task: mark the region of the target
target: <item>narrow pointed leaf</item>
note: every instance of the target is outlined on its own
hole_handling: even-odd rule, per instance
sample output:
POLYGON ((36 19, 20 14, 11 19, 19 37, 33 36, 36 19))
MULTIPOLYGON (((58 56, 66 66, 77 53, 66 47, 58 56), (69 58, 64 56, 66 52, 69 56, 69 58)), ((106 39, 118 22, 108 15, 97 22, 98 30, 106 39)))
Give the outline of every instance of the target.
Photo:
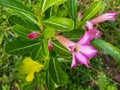
POLYGON ((79 23, 79 26, 83 25, 86 21, 91 19, 92 17, 96 15, 96 13, 97 13, 104 7, 101 1, 97 1, 93 2, 90 6, 85 12, 82 18, 79 23))
POLYGON ((69 0, 70 8, 70 14, 75 24, 76 24, 77 16, 77 0, 69 0))
POLYGON ((38 45, 39 45, 39 42, 37 41, 28 40, 23 38, 19 38, 15 39, 15 40, 10 42, 6 44, 5 49, 6 52, 12 54, 18 55, 22 55, 30 53, 32 51, 33 51, 34 48, 38 45))
POLYGON ((59 5, 65 2, 66 1, 68 0, 44 0, 42 8, 42 12, 43 12, 50 7, 54 5, 59 5))
POLYGON ((68 79, 68 77, 64 71, 62 69, 59 62, 58 62, 56 58, 52 58, 50 61, 49 66, 49 72, 52 79, 56 84, 61 86, 67 83, 68 79))
POLYGON ((50 18, 52 19, 48 19, 42 22, 45 24, 45 25, 53 28, 57 30, 66 31, 73 30, 74 26, 74 23, 72 19, 64 18, 50 18))
POLYGON ((118 61, 120 61, 120 49, 115 46, 114 46, 111 44, 100 39, 96 39, 92 42, 94 43, 101 48, 107 52, 105 53, 107 53, 117 60, 118 61))

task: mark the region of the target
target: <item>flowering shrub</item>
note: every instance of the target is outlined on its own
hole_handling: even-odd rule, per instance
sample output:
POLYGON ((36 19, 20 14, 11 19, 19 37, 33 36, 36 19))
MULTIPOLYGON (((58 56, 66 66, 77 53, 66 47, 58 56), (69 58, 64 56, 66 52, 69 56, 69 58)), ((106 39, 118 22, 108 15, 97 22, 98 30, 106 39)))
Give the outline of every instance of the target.
POLYGON ((90 60, 98 53, 100 49, 104 50, 107 54, 111 55, 114 59, 119 61, 120 59, 120 49, 117 47, 103 40, 102 39, 102 33, 98 30, 96 29, 95 25, 107 21, 114 21, 116 16, 117 12, 113 11, 111 12, 105 13, 99 16, 99 14, 104 13, 99 11, 104 8, 104 5, 102 1, 97 0, 91 3, 91 4, 84 12, 82 16, 82 13, 81 8, 77 5, 78 1, 79 0, 40 0, 38 1, 36 0, 31 3, 30 0, 29 0, 29 4, 25 4, 25 5, 21 2, 17 0, 0 0, 0 5, 4 7, 6 7, 12 10, 13 12, 9 18, 8 19, 11 29, 14 35, 13 39, 7 42, 5 46, 5 50, 7 54, 13 55, 22 56, 22 58, 18 63, 19 65, 16 64, 15 75, 17 80, 18 78, 19 82, 19 86, 18 87, 24 90, 32 90, 36 88, 38 88, 41 90, 55 90, 55 89, 65 85, 68 81, 68 76, 62 68, 61 66, 60 59, 64 59, 63 63, 64 62, 68 60, 71 65, 71 69, 74 69, 80 66, 87 66, 82 68, 86 68, 90 70, 91 66, 90 60), (71 35, 70 38, 66 36, 71 35), (76 39, 78 41, 75 43, 76 39), (76 64, 79 63, 81 64, 76 64))

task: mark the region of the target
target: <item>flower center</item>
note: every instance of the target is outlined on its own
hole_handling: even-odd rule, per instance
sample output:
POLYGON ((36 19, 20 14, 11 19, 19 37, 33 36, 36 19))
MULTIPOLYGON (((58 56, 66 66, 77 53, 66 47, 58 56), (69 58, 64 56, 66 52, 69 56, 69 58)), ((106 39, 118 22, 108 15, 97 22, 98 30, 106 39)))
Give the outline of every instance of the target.
POLYGON ((74 48, 74 52, 78 52, 79 50, 79 46, 77 46, 74 48))

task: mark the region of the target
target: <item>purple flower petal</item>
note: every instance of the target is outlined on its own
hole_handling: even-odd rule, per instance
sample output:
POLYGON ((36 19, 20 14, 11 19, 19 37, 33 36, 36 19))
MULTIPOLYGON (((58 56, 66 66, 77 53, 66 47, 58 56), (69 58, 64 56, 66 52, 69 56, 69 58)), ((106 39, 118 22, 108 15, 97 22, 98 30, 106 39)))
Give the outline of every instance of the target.
POLYGON ((70 52, 73 53, 74 53, 74 51, 75 45, 73 45, 68 48, 70 48, 70 52))
POLYGON ((72 55, 72 59, 73 57, 72 61, 71 68, 73 68, 77 66, 75 57, 76 56, 72 55))
POLYGON ((80 52, 86 56, 86 57, 91 58, 96 55, 97 51, 94 47, 93 49, 93 46, 89 45, 85 45, 80 47, 80 52))
POLYGON ((78 62, 81 64, 86 65, 84 66, 89 67, 88 62, 88 58, 80 53, 77 53, 75 56, 78 62))
POLYGON ((85 33, 79 40, 76 44, 84 45, 89 44, 89 43, 91 40, 92 39, 90 34, 86 31, 85 33))
POLYGON ((91 39, 97 38, 100 38, 101 36, 101 35, 100 31, 97 30, 93 28, 94 29, 89 29, 88 31, 89 35, 90 33, 91 39))
POLYGON ((90 30, 88 29, 93 29, 93 25, 92 22, 88 21, 87 20, 86 25, 87 29, 90 30))

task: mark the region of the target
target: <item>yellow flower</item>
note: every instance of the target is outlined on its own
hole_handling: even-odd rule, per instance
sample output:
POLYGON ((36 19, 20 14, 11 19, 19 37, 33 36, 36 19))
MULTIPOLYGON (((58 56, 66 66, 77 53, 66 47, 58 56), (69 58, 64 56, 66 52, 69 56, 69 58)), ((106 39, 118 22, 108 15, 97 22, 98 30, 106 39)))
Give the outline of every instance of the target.
POLYGON ((18 71, 20 74, 27 75, 26 77, 26 81, 28 81, 28 82, 33 80, 34 78, 34 73, 37 72, 41 71, 41 70, 43 67, 43 65, 39 63, 38 62, 33 60, 29 57, 28 57, 23 60, 23 64, 18 68, 18 71))

